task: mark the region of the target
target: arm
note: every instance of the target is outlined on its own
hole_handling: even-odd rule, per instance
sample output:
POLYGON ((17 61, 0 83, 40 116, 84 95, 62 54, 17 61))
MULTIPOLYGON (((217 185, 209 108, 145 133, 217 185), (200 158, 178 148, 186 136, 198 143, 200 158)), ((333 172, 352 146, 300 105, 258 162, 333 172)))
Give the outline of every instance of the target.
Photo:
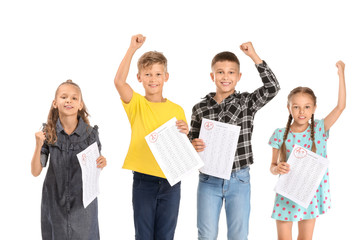
POLYGON ((197 112, 198 110, 199 112, 200 108, 198 105, 195 105, 192 110, 192 116, 190 126, 191 126, 188 136, 193 146, 197 152, 205 151, 204 150, 206 146, 203 140, 198 138, 199 136, 200 129, 201 125, 201 121, 199 119, 197 112))
POLYGON ((337 120, 345 108, 346 104, 346 91, 345 82, 344 71, 345 65, 342 61, 338 61, 336 64, 337 69, 338 67, 339 83, 338 102, 336 107, 331 111, 329 115, 328 114, 324 120, 324 122, 325 132, 329 130, 331 127, 337 120))
POLYGON ((41 131, 35 134, 36 140, 36 145, 35 150, 31 163, 31 171, 32 175, 36 177, 40 175, 41 172, 43 167, 42 167, 40 159, 41 153, 41 149, 44 143, 45 139, 45 133, 41 131))
POLYGON ((128 74, 132 58, 137 49, 141 47, 145 41, 146 37, 145 37, 140 34, 136 35, 134 35, 131 39, 131 43, 119 67, 114 80, 114 83, 119 94, 121 98, 125 103, 129 103, 132 98, 133 92, 132 88, 130 86, 126 81, 128 74))
POLYGON ((282 162, 278 163, 279 153, 280 155, 280 150, 276 148, 273 148, 272 160, 270 168, 270 172, 274 175, 283 174, 287 174, 290 170, 290 166, 288 163, 284 162, 282 162))
POLYGON ((257 111, 272 99, 276 96, 280 89, 279 84, 275 76, 271 70, 266 63, 267 62, 262 61, 255 51, 251 42, 248 42, 241 45, 240 48, 243 52, 253 60, 256 65, 258 71, 260 75, 261 79, 263 83, 263 86, 259 88, 252 93, 247 97, 251 100, 249 103, 249 108, 252 108, 253 111, 257 111))

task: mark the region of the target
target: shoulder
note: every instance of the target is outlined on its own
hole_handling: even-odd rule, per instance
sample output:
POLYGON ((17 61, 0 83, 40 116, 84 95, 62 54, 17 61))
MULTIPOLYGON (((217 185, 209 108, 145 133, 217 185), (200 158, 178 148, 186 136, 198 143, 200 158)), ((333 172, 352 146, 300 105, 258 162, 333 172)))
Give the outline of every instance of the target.
POLYGON ((277 128, 273 133, 270 138, 268 143, 271 147, 279 149, 282 143, 284 134, 285 128, 277 128))

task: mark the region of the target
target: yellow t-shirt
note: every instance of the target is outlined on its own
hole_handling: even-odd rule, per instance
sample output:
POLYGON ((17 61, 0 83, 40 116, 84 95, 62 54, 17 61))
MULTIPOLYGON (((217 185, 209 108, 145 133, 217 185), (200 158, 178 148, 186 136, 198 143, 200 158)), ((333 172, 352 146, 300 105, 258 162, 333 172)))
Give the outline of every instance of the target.
POLYGON ((133 91, 133 95, 131 101, 127 104, 122 102, 130 123, 131 125, 131 140, 128 152, 124 163, 123 168, 150 175, 165 178, 164 174, 160 168, 146 142, 145 137, 147 135, 159 127, 166 122, 174 117, 178 120, 182 120, 186 121, 184 110, 178 105, 168 100, 165 102, 150 102, 143 96, 133 91))

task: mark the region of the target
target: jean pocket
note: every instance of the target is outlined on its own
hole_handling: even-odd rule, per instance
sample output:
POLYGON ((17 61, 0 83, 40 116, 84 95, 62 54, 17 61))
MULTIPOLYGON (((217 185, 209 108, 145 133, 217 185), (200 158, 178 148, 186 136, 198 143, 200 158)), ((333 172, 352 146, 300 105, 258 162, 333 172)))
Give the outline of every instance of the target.
POLYGON ((199 175, 199 181, 204 182, 205 182, 209 180, 209 175, 201 173, 199 175))
POLYGON ((141 183, 141 179, 139 178, 134 178, 133 181, 133 188, 135 189, 139 187, 141 183))
POLYGON ((236 173, 236 177, 237 181, 240 181, 238 182, 242 183, 246 184, 250 182, 250 179, 249 168, 245 168, 240 170, 236 173))

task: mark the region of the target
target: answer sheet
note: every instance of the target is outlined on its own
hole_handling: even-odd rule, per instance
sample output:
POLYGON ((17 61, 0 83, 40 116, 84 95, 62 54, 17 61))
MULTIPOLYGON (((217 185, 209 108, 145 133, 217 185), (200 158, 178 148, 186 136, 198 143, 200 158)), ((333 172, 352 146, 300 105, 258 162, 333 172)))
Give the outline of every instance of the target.
POLYGON ((278 193, 286 197, 295 202, 301 206, 307 208, 315 194, 318 187, 327 169, 329 164, 329 160, 315 153, 310 150, 303 148, 298 145, 295 145, 289 157, 287 162, 290 166, 290 170, 288 174, 281 175, 276 185, 275 190, 278 193))
POLYGON ((166 177, 170 185, 172 186, 183 179, 183 177, 192 171, 198 169, 203 166, 203 162, 193 147, 186 135, 186 134, 180 132, 176 125, 176 118, 173 118, 146 136, 145 138, 150 149, 159 165, 166 177))
POLYGON ((200 170, 202 173, 217 177, 229 180, 230 178, 235 155, 237 147, 240 130, 240 126, 224 123, 203 118, 202 121, 199 138, 203 140, 205 144, 205 150, 199 153, 200 156, 204 162, 204 166, 200 170))
POLYGON ((83 192, 83 204, 85 209, 99 194, 99 178, 101 170, 97 166, 96 160, 100 157, 100 155, 98 147, 97 142, 95 142, 81 152, 77 154, 78 161, 79 161, 82 172, 83 192))

